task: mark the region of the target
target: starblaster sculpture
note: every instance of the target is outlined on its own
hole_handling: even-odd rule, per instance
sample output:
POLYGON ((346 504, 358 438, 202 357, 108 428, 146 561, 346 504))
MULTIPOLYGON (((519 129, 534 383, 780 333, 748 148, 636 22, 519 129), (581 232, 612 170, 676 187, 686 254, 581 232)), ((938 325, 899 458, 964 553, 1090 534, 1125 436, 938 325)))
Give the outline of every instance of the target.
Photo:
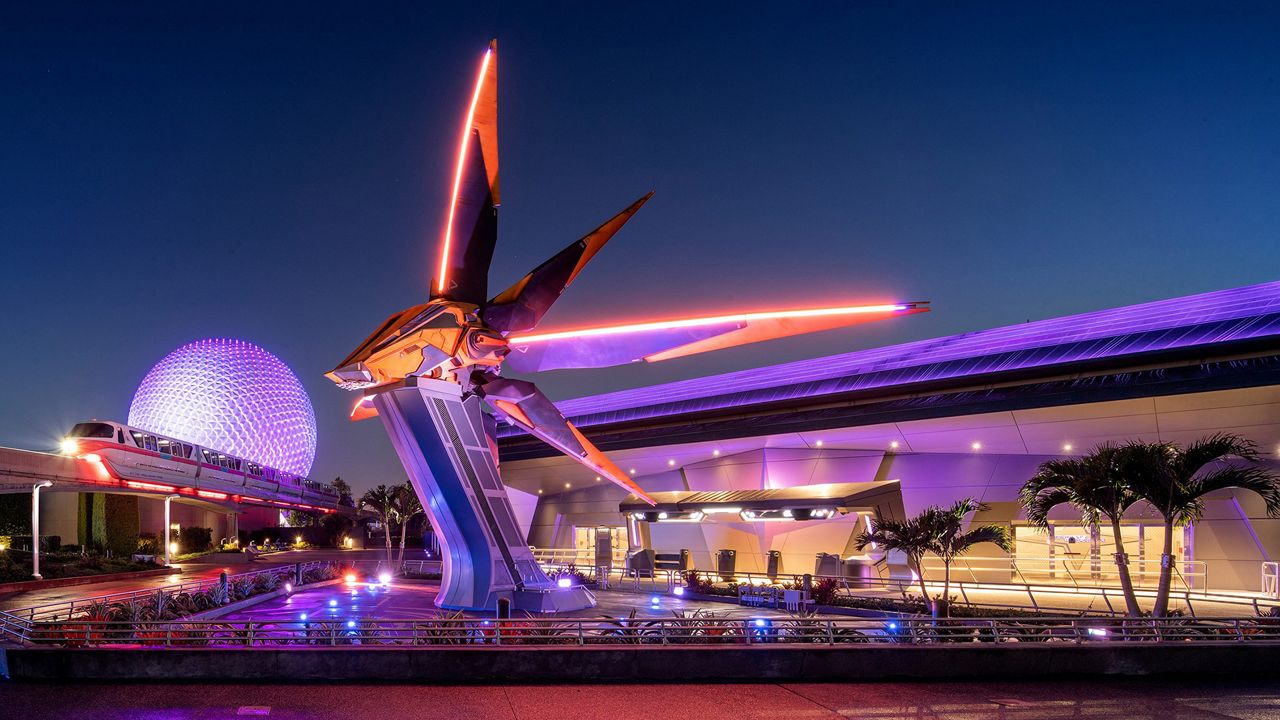
POLYGON ((512 599, 516 607, 536 611, 562 611, 594 606, 594 599, 584 587, 560 587, 543 573, 520 530, 499 474, 495 432, 499 420, 516 425, 640 498, 652 502, 644 490, 597 449, 532 382, 501 377, 504 364, 520 372, 651 362, 768 339, 926 311, 925 303, 902 303, 743 313, 574 330, 533 333, 543 316, 589 262, 653 194, 641 198, 492 297, 488 295, 487 276, 497 237, 498 177, 496 40, 485 52, 465 120, 438 262, 428 301, 390 316, 327 376, 341 387, 362 393, 352 412, 353 420, 379 415, 443 546, 443 579, 435 604, 450 609, 492 609, 500 596, 512 599))

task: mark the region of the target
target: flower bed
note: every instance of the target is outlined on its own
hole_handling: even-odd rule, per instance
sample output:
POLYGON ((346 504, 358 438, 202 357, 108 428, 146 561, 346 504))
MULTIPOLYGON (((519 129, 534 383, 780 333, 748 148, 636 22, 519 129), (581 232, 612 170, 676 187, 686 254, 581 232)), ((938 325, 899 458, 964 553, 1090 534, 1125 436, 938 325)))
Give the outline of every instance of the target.
MULTIPOLYGON (((160 589, 144 598, 110 602, 93 603, 64 620, 43 621, 36 623, 29 635, 32 642, 77 647, 89 644, 113 643, 146 644, 159 640, 173 645, 173 630, 163 624, 214 610, 255 596, 271 593, 294 579, 292 570, 281 569, 247 576, 231 576, 226 584, 216 583, 202 590, 170 592, 160 589)), ((330 580, 343 576, 344 570, 336 563, 327 563, 303 571, 302 585, 330 580)), ((184 624, 179 632, 194 636, 206 636, 207 632, 192 632, 192 626, 184 624)))

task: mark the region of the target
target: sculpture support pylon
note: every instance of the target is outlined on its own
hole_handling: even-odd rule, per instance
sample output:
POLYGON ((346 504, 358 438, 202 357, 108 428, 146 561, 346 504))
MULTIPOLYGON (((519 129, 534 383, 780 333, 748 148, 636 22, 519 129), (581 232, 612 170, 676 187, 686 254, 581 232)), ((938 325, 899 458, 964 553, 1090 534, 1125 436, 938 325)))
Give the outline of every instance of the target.
POLYGON ((378 392, 372 399, 393 445, 440 540, 444 554, 441 587, 435 602, 441 608, 473 610, 494 609, 499 597, 508 597, 516 608, 540 612, 578 610, 594 606, 594 597, 582 586, 560 588, 543 573, 525 541, 514 514, 485 433, 480 398, 472 394, 464 398, 460 386, 453 382, 409 377, 403 383, 378 392))

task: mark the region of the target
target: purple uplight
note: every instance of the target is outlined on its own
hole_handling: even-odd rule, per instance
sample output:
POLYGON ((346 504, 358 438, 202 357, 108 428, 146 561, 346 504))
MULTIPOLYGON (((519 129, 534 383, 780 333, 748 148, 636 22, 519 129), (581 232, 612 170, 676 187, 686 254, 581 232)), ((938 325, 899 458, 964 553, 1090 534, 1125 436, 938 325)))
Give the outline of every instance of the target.
POLYGON ((241 340, 216 338, 187 343, 167 355, 146 374, 133 397, 128 418, 129 425, 187 441, 299 475, 307 475, 315 458, 317 437, 314 412, 307 393, 296 375, 278 357, 256 345, 241 340))

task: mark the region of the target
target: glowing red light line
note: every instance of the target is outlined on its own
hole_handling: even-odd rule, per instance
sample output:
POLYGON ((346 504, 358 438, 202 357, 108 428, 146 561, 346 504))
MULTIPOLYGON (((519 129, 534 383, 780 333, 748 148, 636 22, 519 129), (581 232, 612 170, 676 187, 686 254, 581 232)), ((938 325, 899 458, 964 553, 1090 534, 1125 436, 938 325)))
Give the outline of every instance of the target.
POLYGON ((485 53, 464 126, 453 186, 441 257, 437 288, 437 293, 443 294, 446 286, 448 262, 451 246, 454 221, 460 187, 468 151, 474 117, 492 54, 492 48, 488 48, 485 53))
POLYGON ((882 313, 907 310, 909 306, 901 304, 877 305, 756 312, 687 319, 660 321, 614 326, 552 332, 511 337, 509 341, 514 344, 526 344, 559 339, 633 333, 659 330, 696 327, 734 322, 749 322, 774 319, 808 318, 854 314, 882 313))
POLYGON ((204 490, 197 490, 197 494, 201 497, 212 499, 223 500, 227 499, 228 495, 229 494, 217 492, 204 490))
POLYGON ((137 481, 126 481, 126 485, 133 489, 146 490, 162 492, 175 492, 177 487, 137 481))

